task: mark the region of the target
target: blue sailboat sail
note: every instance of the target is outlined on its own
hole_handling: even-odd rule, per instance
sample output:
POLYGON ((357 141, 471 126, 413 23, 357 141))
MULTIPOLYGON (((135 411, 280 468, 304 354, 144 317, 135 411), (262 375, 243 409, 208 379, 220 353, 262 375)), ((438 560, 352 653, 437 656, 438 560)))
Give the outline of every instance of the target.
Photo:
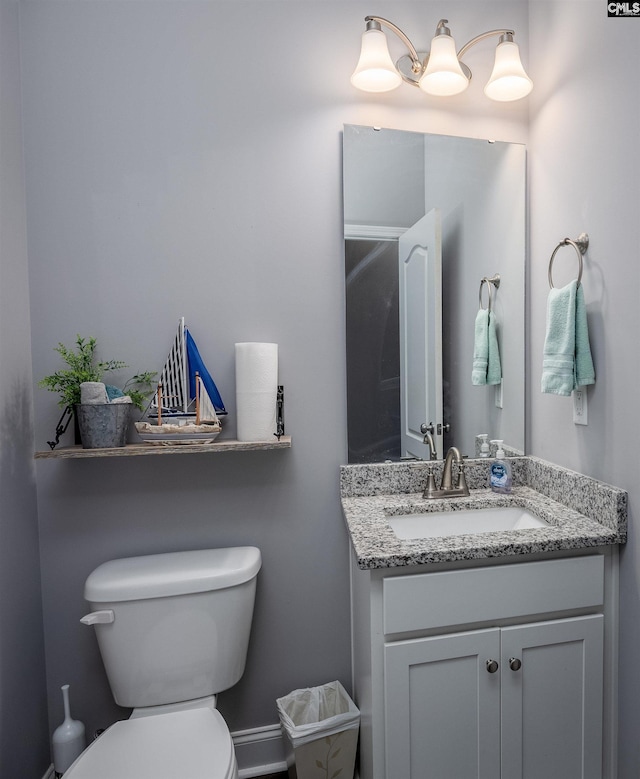
POLYGON ((196 394, 196 372, 198 373, 217 414, 227 414, 226 410, 218 389, 203 361, 200 355, 196 344, 188 329, 185 327, 187 359, 188 357, 189 394, 191 398, 195 398, 196 394))

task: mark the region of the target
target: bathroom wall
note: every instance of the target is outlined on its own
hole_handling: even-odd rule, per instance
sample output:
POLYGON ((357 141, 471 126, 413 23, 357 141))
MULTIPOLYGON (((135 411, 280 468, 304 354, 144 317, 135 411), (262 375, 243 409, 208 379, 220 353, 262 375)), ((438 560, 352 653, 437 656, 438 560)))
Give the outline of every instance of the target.
POLYGON ((0 773, 4 777, 40 777, 49 761, 49 752, 35 479, 33 460, 33 420, 26 231, 20 112, 19 41, 19 5, 9 0, 0 1, 0 773))
MULTIPOLYGON (((466 94, 443 102, 406 87, 386 97, 356 92, 347 81, 357 58, 364 16, 374 11, 392 18, 424 45, 444 12, 461 43, 485 29, 507 25, 526 31, 527 2, 390 2, 372 8, 368 2, 104 2, 32 0, 21 5, 24 124, 34 382, 58 367, 54 345, 72 342, 77 333, 98 336, 101 357, 124 359, 133 370, 161 368, 179 317, 184 315, 231 411, 224 435, 234 436, 234 341, 271 340, 279 343, 291 451, 37 463, 44 616, 51 727, 60 719, 59 685, 71 683, 74 712, 92 730, 127 714, 112 703, 91 630, 78 623, 86 608, 81 594, 85 577, 100 562, 118 556, 232 544, 257 544, 263 552, 253 639, 244 680, 220 697, 220 707, 233 730, 276 723, 275 698, 297 687, 350 678, 348 546, 338 501, 338 465, 346 461, 341 134, 343 123, 364 124, 527 142, 528 104, 500 105, 483 99, 481 77, 466 94)), ((34 387, 36 447, 45 448, 59 414, 53 395, 34 387)), ((489 72, 491 44, 469 53, 470 67, 489 72)), ((519 37, 527 60, 525 32, 519 37)))
MULTIPOLYGON (((637 21, 629 18, 608 19, 605 1, 545 2, 530 1, 531 73, 536 85, 531 100, 530 179, 531 260, 530 267, 529 429, 531 453, 627 489, 630 497, 630 539, 621 554, 620 665, 620 779, 631 779, 639 774, 640 748, 637 732, 640 679, 637 672, 637 648, 640 643, 640 548, 636 531, 640 493, 638 474, 638 425, 634 404, 640 380, 638 353, 640 277, 637 261, 640 233, 637 210, 640 202, 640 106, 638 80, 640 69, 640 30, 637 21), (597 383, 588 389, 588 427, 572 424, 572 399, 540 394, 540 384, 545 325, 548 261, 557 243, 566 236, 574 238, 584 230, 591 236, 584 266, 583 282, 597 383)), ((578 267, 574 250, 561 249, 554 262, 554 285, 567 283, 578 267)))

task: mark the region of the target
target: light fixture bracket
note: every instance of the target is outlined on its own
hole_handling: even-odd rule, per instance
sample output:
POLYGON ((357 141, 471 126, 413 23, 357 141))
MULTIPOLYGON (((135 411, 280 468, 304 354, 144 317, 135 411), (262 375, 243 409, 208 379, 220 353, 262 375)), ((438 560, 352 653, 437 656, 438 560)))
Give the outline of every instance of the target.
POLYGON ((505 41, 513 41, 513 37, 515 33, 513 29, 502 28, 485 32, 473 38, 462 46, 457 53, 458 59, 461 59, 470 48, 481 41, 491 37, 500 36, 499 44, 505 41))
POLYGON ((404 55, 403 59, 408 57, 412 64, 413 72, 419 74, 423 72, 424 66, 418 53, 413 44, 403 31, 396 25, 383 17, 375 16, 365 16, 366 29, 380 29, 385 25, 400 38, 409 51, 409 55, 404 55))
MULTIPOLYGON (((420 78, 426 69, 429 59, 429 52, 423 52, 417 51, 421 67, 416 71, 414 68, 414 62, 409 55, 404 55, 397 60, 396 67, 402 78, 406 83, 419 88, 419 82, 420 78)), ((463 72, 470 82, 472 76, 472 72, 465 63, 460 62, 460 66, 463 72)))

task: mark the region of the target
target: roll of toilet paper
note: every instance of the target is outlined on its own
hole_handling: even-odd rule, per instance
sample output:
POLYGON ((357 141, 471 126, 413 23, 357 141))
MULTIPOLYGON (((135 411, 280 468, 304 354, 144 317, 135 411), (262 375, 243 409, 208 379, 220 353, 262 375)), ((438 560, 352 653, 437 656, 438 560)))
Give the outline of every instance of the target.
POLYGON ((278 344, 262 343, 235 343, 236 367, 236 389, 237 437, 238 441, 258 441, 271 440, 276 430, 276 410, 278 371, 278 344))
POLYGON ((105 385, 104 383, 96 382, 84 382, 80 384, 81 398, 81 404, 102 404, 109 403, 109 400, 105 385))

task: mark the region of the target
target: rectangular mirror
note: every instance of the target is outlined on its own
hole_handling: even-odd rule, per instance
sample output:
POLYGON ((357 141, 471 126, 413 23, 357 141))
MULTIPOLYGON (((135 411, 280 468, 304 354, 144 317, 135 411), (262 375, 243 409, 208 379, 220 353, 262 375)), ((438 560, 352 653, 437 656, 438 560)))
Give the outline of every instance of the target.
POLYGON ((525 147, 518 144, 346 125, 343 138, 348 424, 349 463, 359 463, 429 456, 420 425, 433 423, 438 458, 453 444, 465 455, 476 456, 476 435, 487 432, 490 439, 502 439, 510 453, 524 453, 525 447, 525 167, 525 147), (473 385, 471 379, 474 350, 474 328, 478 309, 490 306, 496 324, 502 374, 501 385, 473 385), (480 280, 499 275, 499 288, 480 280))

